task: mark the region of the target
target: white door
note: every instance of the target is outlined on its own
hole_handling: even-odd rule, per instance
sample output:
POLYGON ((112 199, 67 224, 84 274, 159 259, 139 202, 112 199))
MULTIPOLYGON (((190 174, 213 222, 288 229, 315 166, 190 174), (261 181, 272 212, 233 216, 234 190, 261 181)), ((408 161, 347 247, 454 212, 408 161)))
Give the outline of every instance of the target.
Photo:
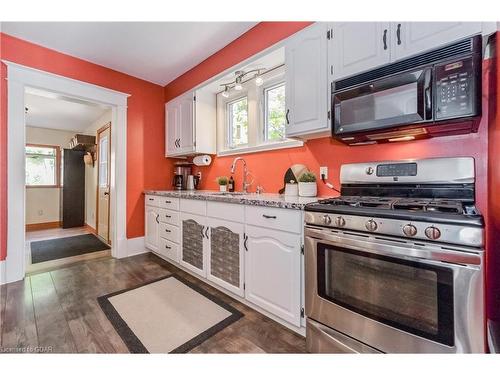
POLYGON ((319 22, 312 25, 291 37, 285 46, 285 59, 286 71, 285 75, 286 87, 286 102, 287 116, 286 137, 292 137, 304 134, 309 134, 330 131, 330 124, 328 118, 328 104, 329 100, 327 96, 328 79, 327 74, 327 41, 326 36, 327 24, 319 22))
POLYGON ((194 108, 193 91, 188 93, 179 98, 179 117, 180 117, 178 133, 179 142, 179 152, 184 153, 189 153, 194 151, 194 108))
POLYGON ((145 246, 150 249, 154 251, 158 251, 159 234, 158 236, 159 220, 159 215, 158 210, 154 207, 147 205, 145 207, 145 246))
POLYGON ((331 28, 332 33, 328 48, 328 58, 330 71, 334 70, 332 76, 334 81, 352 75, 375 68, 375 67, 386 64, 390 62, 390 48, 391 44, 390 23, 386 22, 344 22, 342 23, 333 23, 331 28))
POLYGON ((99 130, 97 134, 98 150, 98 187, 97 210, 97 220, 96 229, 98 236, 102 238, 105 242, 110 243, 109 222, 110 192, 110 166, 111 144, 110 140, 111 136, 111 123, 104 128, 99 130))
POLYGON ((208 232, 206 232, 208 238, 207 265, 207 278, 217 284, 231 292, 243 297, 244 293, 243 285, 244 279, 244 249, 243 245, 244 239, 244 225, 242 224, 208 217, 207 222, 208 232))
POLYGON ((391 47, 392 60, 396 60, 411 56, 425 51, 434 49, 438 47, 481 32, 482 28, 481 22, 401 22, 401 23, 391 23, 391 37, 392 49, 391 47))
POLYGON ((206 217, 182 212, 180 224, 181 226, 181 255, 180 264, 200 276, 206 277, 206 263, 207 253, 206 249, 208 245, 206 240, 208 231, 208 227, 206 227, 206 217))
POLYGON ((177 141, 178 141, 178 135, 177 130, 179 127, 179 113, 178 115, 179 108, 177 100, 174 100, 166 104, 166 152, 166 157, 176 153, 179 148, 177 141))
POLYGON ((301 235, 246 225, 245 232, 248 237, 246 241, 245 264, 245 298, 277 316, 297 326, 301 325, 301 288, 300 284, 301 274, 300 270, 301 258, 301 235))

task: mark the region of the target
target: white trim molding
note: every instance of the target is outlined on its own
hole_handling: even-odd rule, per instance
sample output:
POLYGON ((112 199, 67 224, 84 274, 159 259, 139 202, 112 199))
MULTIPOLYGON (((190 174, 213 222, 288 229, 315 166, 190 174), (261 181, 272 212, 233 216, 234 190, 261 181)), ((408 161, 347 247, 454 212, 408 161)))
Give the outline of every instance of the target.
POLYGON ((127 256, 132 256, 139 255, 141 254, 150 252, 150 250, 145 247, 145 242, 144 237, 135 237, 137 238, 132 238, 127 240, 127 256))
POLYGON ((5 270, 6 262, 5 260, 1 260, 0 263, 0 285, 4 284, 6 283, 5 276, 5 270))
POLYGON ((110 106, 112 108, 111 161, 114 166, 111 171, 111 187, 110 224, 113 229, 112 234, 112 255, 117 258, 128 257, 126 233, 126 143, 127 121, 127 99, 130 95, 98 86, 2 60, 7 65, 8 117, 7 133, 8 145, 8 205, 7 256, 5 261, 4 272, 0 282, 7 283, 23 279, 25 274, 25 163, 24 159, 25 147, 25 106, 24 97, 26 88, 36 88, 83 100, 110 106))

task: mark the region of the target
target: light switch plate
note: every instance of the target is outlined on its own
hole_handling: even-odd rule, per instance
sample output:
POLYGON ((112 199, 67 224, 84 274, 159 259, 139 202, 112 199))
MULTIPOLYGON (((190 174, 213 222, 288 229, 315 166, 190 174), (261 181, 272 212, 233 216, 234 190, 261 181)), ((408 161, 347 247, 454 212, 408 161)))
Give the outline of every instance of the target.
POLYGON ((322 178, 320 177, 324 176, 324 179, 328 179, 328 168, 327 166, 323 166, 321 167, 320 168, 320 173, 319 177, 322 178))

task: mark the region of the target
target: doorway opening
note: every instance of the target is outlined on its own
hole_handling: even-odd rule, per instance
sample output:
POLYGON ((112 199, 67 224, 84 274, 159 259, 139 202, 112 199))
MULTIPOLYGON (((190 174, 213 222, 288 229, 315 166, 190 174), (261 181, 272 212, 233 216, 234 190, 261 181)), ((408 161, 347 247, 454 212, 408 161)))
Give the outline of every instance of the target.
POLYGON ((25 184, 26 236, 26 271, 31 272, 36 271, 91 258, 110 256, 110 214, 111 128, 112 111, 110 106, 61 95, 45 90, 25 88, 25 109, 26 143, 25 162, 26 180, 25 184))

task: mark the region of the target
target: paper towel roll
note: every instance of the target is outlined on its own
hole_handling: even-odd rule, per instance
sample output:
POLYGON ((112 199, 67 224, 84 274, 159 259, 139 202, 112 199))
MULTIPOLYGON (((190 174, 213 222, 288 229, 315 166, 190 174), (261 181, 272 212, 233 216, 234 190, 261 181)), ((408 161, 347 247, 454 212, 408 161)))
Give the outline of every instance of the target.
POLYGON ((197 166, 207 166, 211 164, 212 159, 210 155, 200 155, 193 158, 193 163, 197 166))

